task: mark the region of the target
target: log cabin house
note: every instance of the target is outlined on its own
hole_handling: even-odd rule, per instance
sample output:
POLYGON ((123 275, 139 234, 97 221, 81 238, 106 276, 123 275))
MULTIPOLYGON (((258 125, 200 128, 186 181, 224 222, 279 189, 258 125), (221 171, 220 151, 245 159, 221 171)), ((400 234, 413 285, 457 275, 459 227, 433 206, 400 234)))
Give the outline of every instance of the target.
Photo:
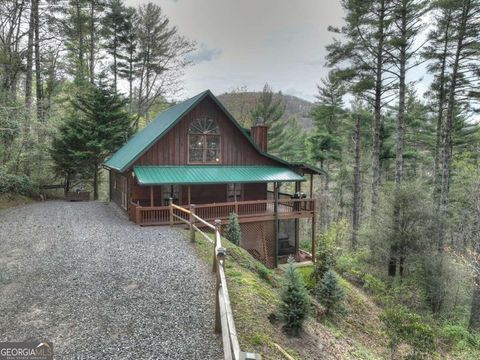
POLYGON ((208 221, 221 218, 223 224, 227 224, 230 213, 235 212, 238 216, 242 234, 242 247, 268 266, 276 267, 279 261, 284 261, 290 254, 302 259, 306 255, 299 250, 300 221, 308 221, 311 225, 312 246, 315 235, 316 205, 312 195, 313 176, 322 174, 319 169, 300 163, 290 163, 267 153, 268 127, 262 124, 255 125, 249 130, 242 128, 214 95, 207 90, 162 112, 147 126, 133 137, 104 163, 110 174, 110 199, 127 212, 131 220, 140 225, 169 225, 169 204, 170 198, 177 205, 195 209, 195 214, 208 221), (310 189, 308 197, 300 191, 306 175, 310 177, 310 189), (280 191, 281 185, 290 183, 296 194, 287 194, 280 191))

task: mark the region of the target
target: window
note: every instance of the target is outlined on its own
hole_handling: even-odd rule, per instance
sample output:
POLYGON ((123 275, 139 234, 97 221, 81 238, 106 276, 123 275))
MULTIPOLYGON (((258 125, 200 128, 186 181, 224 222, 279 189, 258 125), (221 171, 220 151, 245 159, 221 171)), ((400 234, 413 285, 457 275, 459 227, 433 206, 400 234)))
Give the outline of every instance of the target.
POLYGON ((213 119, 207 118, 200 118, 192 121, 189 128, 189 163, 220 163, 221 159, 220 148, 220 132, 217 124, 213 119))
POLYGON ((232 201, 237 201, 241 200, 242 186, 241 184, 228 184, 227 187, 227 201, 231 202, 232 201))

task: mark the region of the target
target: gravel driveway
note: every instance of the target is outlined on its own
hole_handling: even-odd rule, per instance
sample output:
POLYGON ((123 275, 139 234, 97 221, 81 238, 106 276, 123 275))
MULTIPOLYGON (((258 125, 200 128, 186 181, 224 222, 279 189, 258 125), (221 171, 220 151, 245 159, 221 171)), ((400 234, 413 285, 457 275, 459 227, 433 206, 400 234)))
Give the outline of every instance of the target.
POLYGON ((70 203, 62 201, 50 201, 0 211, 0 341, 52 340, 56 359, 220 359, 222 355, 220 339, 214 334, 214 278, 209 267, 198 259, 192 246, 179 231, 168 227, 139 227, 128 221, 123 213, 113 205, 96 202, 82 203, 70 203))

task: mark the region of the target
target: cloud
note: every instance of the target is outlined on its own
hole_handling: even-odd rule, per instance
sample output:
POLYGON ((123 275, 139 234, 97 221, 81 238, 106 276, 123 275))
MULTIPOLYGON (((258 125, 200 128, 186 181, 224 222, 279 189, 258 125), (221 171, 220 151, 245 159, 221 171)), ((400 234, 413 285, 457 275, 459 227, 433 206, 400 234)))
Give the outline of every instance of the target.
POLYGON ((209 46, 202 42, 197 50, 188 56, 188 60, 192 61, 195 64, 199 64, 199 63, 212 61, 218 58, 219 58, 223 51, 221 48, 213 48, 207 47, 209 46))

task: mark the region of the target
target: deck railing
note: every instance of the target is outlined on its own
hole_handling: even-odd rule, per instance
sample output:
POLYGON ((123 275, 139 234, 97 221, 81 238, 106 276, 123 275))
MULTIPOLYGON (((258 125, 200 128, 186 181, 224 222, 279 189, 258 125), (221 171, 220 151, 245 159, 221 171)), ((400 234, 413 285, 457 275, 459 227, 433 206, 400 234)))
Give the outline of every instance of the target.
POLYGON ((167 207, 169 211, 169 222, 172 226, 176 220, 189 225, 191 242, 195 242, 195 232, 199 233, 208 241, 213 244, 213 270, 216 274, 216 287, 215 302, 216 306, 215 319, 215 331, 222 334, 222 338, 225 360, 258 359, 262 359, 259 354, 241 352, 232 311, 229 296, 225 272, 226 249, 222 247, 221 238, 221 220, 216 218, 213 225, 201 217, 196 214, 196 207, 192 207, 190 210, 174 204, 170 200, 170 205, 167 207), (207 228, 213 231, 213 239, 205 232, 198 227, 207 228))
MULTIPOLYGON (((189 209, 195 208, 195 212, 198 216, 207 221, 212 221, 216 219, 227 219, 233 211, 238 215, 240 221, 247 221, 248 218, 259 217, 271 217, 273 220, 274 212, 274 200, 258 200, 207 204, 193 205, 188 206, 189 209)), ((183 222, 177 217, 182 217, 183 212, 177 209, 171 210, 170 206, 157 206, 153 207, 147 206, 141 206, 137 203, 132 202, 129 211, 130 218, 140 225, 166 225, 170 224, 170 212, 173 211, 176 216, 173 223, 179 223, 183 222)), ((297 217, 310 217, 315 210, 315 199, 291 199, 285 198, 279 200, 278 212, 280 218, 297 217)), ((187 209, 187 207, 176 206, 183 209, 187 209)), ((184 215, 182 220, 188 220, 184 215)))

